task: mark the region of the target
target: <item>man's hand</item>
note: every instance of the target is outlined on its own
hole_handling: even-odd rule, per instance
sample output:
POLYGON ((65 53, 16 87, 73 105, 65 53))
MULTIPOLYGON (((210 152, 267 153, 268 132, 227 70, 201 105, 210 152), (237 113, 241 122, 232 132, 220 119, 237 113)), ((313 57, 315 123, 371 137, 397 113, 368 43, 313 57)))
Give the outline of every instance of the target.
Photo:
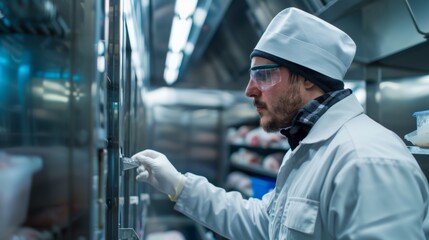
POLYGON ((141 165, 137 168, 138 176, 135 178, 140 181, 147 182, 158 190, 168 195, 174 199, 178 196, 181 191, 183 187, 184 181, 184 176, 179 172, 176 169, 170 162, 165 155, 162 154, 153 150, 144 150, 134 155, 132 158, 138 161, 141 165))

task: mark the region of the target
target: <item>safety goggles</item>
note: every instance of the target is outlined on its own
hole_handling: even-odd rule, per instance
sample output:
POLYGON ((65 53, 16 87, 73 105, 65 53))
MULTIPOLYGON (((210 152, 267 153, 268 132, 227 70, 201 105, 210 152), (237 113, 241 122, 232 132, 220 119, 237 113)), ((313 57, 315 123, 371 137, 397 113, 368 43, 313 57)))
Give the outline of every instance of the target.
POLYGON ((250 71, 250 81, 253 81, 257 88, 261 90, 266 90, 280 82, 281 78, 280 71, 279 67, 281 66, 277 64, 268 64, 266 65, 260 65, 250 68, 249 73, 250 71))

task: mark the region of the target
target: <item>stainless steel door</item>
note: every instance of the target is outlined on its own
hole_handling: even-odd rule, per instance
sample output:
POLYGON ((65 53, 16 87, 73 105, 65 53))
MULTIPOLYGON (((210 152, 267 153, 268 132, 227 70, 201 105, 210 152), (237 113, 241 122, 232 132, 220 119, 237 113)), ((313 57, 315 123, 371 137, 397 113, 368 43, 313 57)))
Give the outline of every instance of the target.
POLYGON ((132 1, 110 1, 109 38, 108 87, 108 151, 107 202, 107 234, 106 239, 135 239, 144 237, 143 228, 144 216, 147 206, 148 195, 143 194, 141 185, 135 183, 135 169, 125 170, 121 161, 122 157, 130 157, 144 146, 144 112, 142 95, 144 91, 144 81, 148 73, 143 71, 145 67, 142 60, 146 59, 148 54, 145 50, 145 40, 142 32, 145 14, 141 1, 132 1))

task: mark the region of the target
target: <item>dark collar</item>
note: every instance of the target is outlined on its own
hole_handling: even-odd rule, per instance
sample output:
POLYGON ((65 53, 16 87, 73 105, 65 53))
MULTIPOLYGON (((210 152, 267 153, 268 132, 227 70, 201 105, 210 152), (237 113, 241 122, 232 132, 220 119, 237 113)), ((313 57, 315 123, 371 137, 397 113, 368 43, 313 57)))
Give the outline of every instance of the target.
POLYGON ((288 142, 292 150, 296 148, 299 144, 301 140, 307 136, 311 129, 320 117, 332 106, 336 103, 350 95, 353 92, 349 89, 343 89, 341 90, 329 92, 321 96, 314 99, 302 107, 294 118, 290 127, 279 131, 288 138, 288 142))

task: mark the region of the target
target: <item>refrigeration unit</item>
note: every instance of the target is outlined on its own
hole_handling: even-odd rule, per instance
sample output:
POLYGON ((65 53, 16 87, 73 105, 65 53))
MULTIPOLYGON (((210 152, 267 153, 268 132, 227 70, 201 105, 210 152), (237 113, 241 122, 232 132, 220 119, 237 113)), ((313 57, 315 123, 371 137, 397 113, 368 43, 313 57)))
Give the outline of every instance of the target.
POLYGON ((142 94, 147 73, 142 61, 146 60, 145 40, 142 31, 147 15, 141 1, 97 1, 93 0, 79 1, 43 0, 13 1, 1 0, 0 5, 0 108, 0 170, 2 177, 0 196, 0 223, 8 223, 13 225, 0 225, 0 233, 8 234, 0 238, 26 236, 30 239, 139 239, 143 234, 144 206, 148 201, 140 186, 134 184, 134 171, 124 171, 121 158, 134 153, 144 145, 144 133, 134 130, 144 125, 142 94), (13 181, 26 183, 23 188, 16 188, 14 192, 7 188, 13 181), (6 173, 29 171, 27 176, 6 173), (27 170, 32 163, 35 171, 27 170), (29 162, 28 166, 19 163, 23 161, 29 162))

